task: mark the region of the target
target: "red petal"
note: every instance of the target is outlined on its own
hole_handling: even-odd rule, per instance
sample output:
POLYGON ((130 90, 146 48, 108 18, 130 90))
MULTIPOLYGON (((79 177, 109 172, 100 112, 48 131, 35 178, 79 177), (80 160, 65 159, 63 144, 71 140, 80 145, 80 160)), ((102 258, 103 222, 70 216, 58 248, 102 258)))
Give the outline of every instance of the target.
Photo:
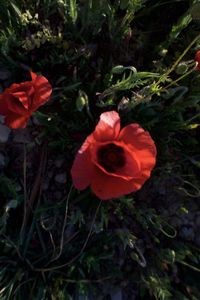
POLYGON ((197 70, 200 70, 200 51, 197 51, 195 55, 195 61, 198 63, 196 67, 197 70))
POLYGON ((25 128, 27 124, 28 118, 29 120, 30 115, 23 115, 23 116, 12 113, 12 114, 6 116, 5 119, 5 124, 9 127, 14 129, 21 128, 25 128))
POLYGON ((5 115, 10 113, 10 110, 8 108, 7 101, 3 94, 1 95, 0 96, 0 113, 1 115, 5 115))
POLYGON ((118 113, 114 111, 110 111, 110 112, 101 113, 100 120, 97 125, 94 132, 93 133, 94 138, 98 141, 103 142, 115 140, 118 136, 120 131, 120 118, 118 113))
POLYGON ((4 93, 0 101, 0 114, 6 115, 9 114, 14 114, 12 113, 19 115, 25 115, 23 114, 27 112, 26 111, 22 104, 20 103, 18 99, 17 99, 13 96, 9 94, 5 93, 4 93))
POLYGON ((25 113, 29 106, 29 100, 32 95, 34 90, 33 89, 32 83, 27 81, 28 82, 23 82, 19 84, 13 83, 9 88, 5 89, 5 90, 2 95, 3 95, 4 100, 6 103, 8 109, 13 112, 17 114, 21 114, 23 115, 25 113))
POLYGON ((79 150, 76 156, 72 167, 71 172, 73 183, 76 188, 80 190, 84 189, 91 184, 91 182, 93 175, 93 168, 94 168, 93 164, 91 160, 90 146, 92 141, 93 141, 91 134, 85 141, 82 146, 79 150))
POLYGON ((25 109, 28 109, 29 105, 28 97, 26 92, 22 91, 17 91, 19 92, 15 92, 11 94, 16 98, 19 99, 20 103, 21 102, 25 109))
POLYGON ((13 94, 18 92, 22 92, 22 91, 27 93, 28 94, 34 90, 32 89, 33 85, 32 82, 28 81, 25 81, 27 82, 23 82, 18 84, 15 83, 13 84, 8 88, 4 91, 4 93, 13 94))
POLYGON ((141 175, 141 171, 140 162, 131 147, 130 148, 122 142, 112 142, 112 144, 116 144, 115 145, 120 147, 124 150, 125 164, 124 166, 120 167, 118 167, 115 173, 113 173, 106 171, 104 167, 99 164, 97 154, 99 149, 104 146, 110 144, 110 142, 106 142, 108 143, 96 143, 92 146, 91 147, 92 159, 95 165, 108 175, 112 175, 114 177, 118 177, 122 178, 126 180, 131 180, 131 179, 139 177, 141 175))
POLYGON ((91 188, 96 195, 98 197, 103 200, 107 200, 120 197, 122 196, 136 191, 140 188, 142 184, 137 181, 139 180, 134 180, 128 181, 118 177, 109 176, 100 170, 96 168, 95 172, 94 172, 92 181, 91 188))
POLYGON ((47 79, 43 76, 37 76, 37 77, 33 83, 35 91, 35 93, 31 107, 32 112, 33 111, 37 110, 38 107, 42 105, 48 101, 50 96, 52 92, 52 88, 50 84, 47 79))
POLYGON ((137 124, 131 124, 122 129, 119 136, 119 140, 123 141, 126 144, 131 146, 141 165, 142 172, 145 170, 149 171, 149 175, 156 162, 156 147, 149 133, 143 129, 137 124))
POLYGON ((36 81, 34 80, 36 79, 38 75, 35 73, 31 71, 30 72, 30 73, 32 81, 36 81))

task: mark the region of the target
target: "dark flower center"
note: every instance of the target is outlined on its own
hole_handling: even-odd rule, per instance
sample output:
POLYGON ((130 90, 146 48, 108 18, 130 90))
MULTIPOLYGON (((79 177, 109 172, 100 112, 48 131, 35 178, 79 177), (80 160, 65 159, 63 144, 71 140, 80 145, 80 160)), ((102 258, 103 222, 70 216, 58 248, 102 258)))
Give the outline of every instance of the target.
POLYGON ((123 148, 114 144, 110 143, 100 148, 97 153, 98 163, 108 172, 116 173, 117 169, 124 166, 126 162, 125 156, 123 148))

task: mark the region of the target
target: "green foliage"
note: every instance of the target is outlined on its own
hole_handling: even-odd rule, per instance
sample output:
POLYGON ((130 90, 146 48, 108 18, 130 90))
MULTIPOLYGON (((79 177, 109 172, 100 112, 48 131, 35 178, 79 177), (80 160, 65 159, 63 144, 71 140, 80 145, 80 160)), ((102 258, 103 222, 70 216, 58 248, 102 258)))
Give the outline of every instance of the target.
POLYGON ((51 190, 52 178, 47 191, 37 188, 38 161, 28 162, 26 171, 24 150, 19 146, 23 160, 18 168, 19 174, 13 180, 14 160, 9 163, 0 179, 1 206, 0 211, 0 298, 21 300, 29 298, 35 300, 80 299, 80 295, 88 299, 91 294, 94 299, 105 300, 112 296, 111 290, 118 286, 129 300, 136 290, 135 299, 178 300, 199 300, 199 281, 200 257, 198 247, 191 238, 183 239, 179 222, 184 226, 199 198, 199 171, 200 77, 193 61, 195 51, 199 49, 199 23, 194 17, 195 1, 91 0, 55 0, 0 1, 0 39, 1 65, 10 71, 9 79, 1 80, 2 88, 8 87, 10 83, 23 81, 29 69, 45 75, 53 86, 53 95, 50 102, 33 114, 38 126, 30 127, 32 142, 27 145, 27 157, 32 154, 32 143, 36 145, 36 155, 43 153, 41 182, 52 172, 45 169, 45 163, 59 157, 63 158, 68 180, 63 189, 64 197, 58 201, 51 190), (157 165, 150 179, 139 193, 102 203, 88 190, 79 192, 71 187, 70 170, 75 154, 86 137, 94 128, 101 112, 112 109, 119 110, 123 126, 135 122, 150 131, 158 150, 157 165), (178 218, 177 224, 172 222, 178 218))
POLYGON ((20 8, 19 8, 17 3, 14 1, 5 0, 0 2, 0 7, 1 13, 0 22, 1 30, 6 30, 6 28, 17 26, 21 18, 22 14, 20 8))
POLYGON ((147 280, 145 280, 145 283, 150 291, 151 294, 153 294, 156 300, 160 300, 171 299, 172 294, 170 292, 168 289, 169 289, 170 285, 169 279, 167 277, 165 278, 158 277, 158 276, 153 274, 149 276, 147 280))
POLYGON ((177 24, 173 26, 169 36, 169 38, 167 42, 168 44, 168 48, 169 46, 172 42, 176 40, 179 35, 183 30, 185 28, 191 23, 192 19, 190 12, 189 10, 185 15, 181 16, 181 18, 179 19, 177 24))

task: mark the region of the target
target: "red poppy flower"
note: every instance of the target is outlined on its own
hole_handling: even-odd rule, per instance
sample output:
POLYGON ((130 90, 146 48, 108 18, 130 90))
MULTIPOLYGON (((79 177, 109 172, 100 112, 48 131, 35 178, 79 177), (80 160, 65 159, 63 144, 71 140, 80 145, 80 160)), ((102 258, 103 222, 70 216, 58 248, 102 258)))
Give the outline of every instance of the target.
POLYGON ((32 80, 30 81, 23 82, 19 84, 14 83, 8 88, 0 95, 0 114, 6 117, 4 121, 7 126, 13 128, 22 128, 26 127, 27 122, 32 113, 38 109, 42 105, 48 101, 50 96, 52 92, 52 88, 47 79, 43 76, 38 75, 32 72, 30 72, 32 80))
POLYGON ((88 136, 77 154, 72 167, 71 172, 74 185, 77 189, 82 190, 89 186, 98 197, 103 200, 107 200, 112 198, 116 198, 129 193, 139 190, 147 179, 149 178, 156 161, 156 148, 154 142, 148 132, 143 129, 136 122, 125 127, 120 132, 120 118, 118 113, 114 111, 110 111, 101 114, 99 123, 97 125, 93 133, 88 136))
POLYGON ((200 50, 196 52, 195 56, 195 60, 197 63, 196 70, 200 70, 200 50))

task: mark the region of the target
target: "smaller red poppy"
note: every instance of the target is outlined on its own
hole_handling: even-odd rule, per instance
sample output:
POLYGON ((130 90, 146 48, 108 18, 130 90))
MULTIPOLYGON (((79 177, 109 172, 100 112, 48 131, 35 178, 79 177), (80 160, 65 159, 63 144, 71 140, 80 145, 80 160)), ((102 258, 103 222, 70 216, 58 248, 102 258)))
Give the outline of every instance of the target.
POLYGON ((156 159, 156 148, 153 140, 148 132, 141 128, 139 124, 135 123, 129 125, 125 127, 120 131, 120 118, 118 113, 114 111, 110 111, 101 114, 99 123, 97 125, 93 133, 88 136, 76 156, 71 171, 72 178, 74 185, 77 189, 82 190, 89 186, 100 199, 105 200, 116 198, 129 193, 134 192, 140 189, 146 180, 150 177, 151 171, 155 165, 156 159))
POLYGON ((42 105, 48 101, 52 92, 52 88, 50 84, 47 79, 43 76, 30 72, 31 77, 32 81, 26 81, 18 84, 14 83, 9 88, 5 89, 3 93, 0 96, 0 114, 6 117, 4 121, 7 126, 11 128, 25 128, 28 120, 33 112, 35 111, 42 105))
POLYGON ((196 70, 200 70, 200 50, 196 52, 195 56, 195 60, 197 63, 196 70))

